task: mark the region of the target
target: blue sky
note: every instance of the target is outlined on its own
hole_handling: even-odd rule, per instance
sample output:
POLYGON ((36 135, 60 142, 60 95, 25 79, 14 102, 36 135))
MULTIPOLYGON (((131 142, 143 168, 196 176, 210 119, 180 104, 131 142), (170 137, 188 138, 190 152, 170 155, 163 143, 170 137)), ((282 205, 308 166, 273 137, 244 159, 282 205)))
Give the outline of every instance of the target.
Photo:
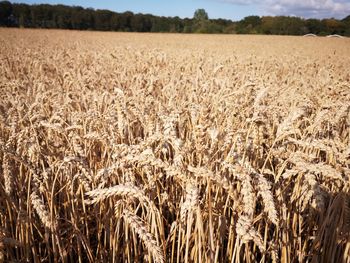
POLYGON ((192 17, 195 10, 199 8, 204 8, 208 13, 210 18, 225 18, 235 20, 239 20, 249 15, 281 15, 298 16, 308 18, 328 18, 332 17, 339 18, 343 18, 350 14, 350 0, 245 0, 179 0, 175 1, 163 0, 102 0, 98 1, 86 0, 87 1, 79 0, 70 1, 66 0, 22 0, 18 1, 10 1, 32 4, 46 3, 53 4, 77 5, 85 7, 91 7, 97 9, 108 9, 118 12, 131 11, 137 13, 150 13, 155 15, 188 17, 192 17))

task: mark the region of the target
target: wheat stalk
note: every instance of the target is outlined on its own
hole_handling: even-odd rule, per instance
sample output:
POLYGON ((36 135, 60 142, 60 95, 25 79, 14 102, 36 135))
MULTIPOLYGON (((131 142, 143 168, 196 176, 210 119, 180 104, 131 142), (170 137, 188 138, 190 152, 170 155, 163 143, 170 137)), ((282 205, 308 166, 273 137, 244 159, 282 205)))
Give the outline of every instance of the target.
POLYGON ((132 230, 136 232, 139 237, 143 242, 147 249, 151 254, 155 262, 165 262, 161 247, 157 244, 156 240, 152 234, 148 231, 149 227, 147 226, 145 222, 142 221, 142 219, 127 209, 124 209, 122 216, 126 223, 130 225, 132 230))

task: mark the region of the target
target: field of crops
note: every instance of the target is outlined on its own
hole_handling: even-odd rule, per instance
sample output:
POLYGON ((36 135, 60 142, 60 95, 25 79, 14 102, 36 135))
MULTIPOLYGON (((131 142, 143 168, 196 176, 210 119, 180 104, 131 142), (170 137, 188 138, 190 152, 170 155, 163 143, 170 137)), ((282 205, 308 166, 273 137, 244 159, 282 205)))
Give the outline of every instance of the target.
POLYGON ((350 39, 262 36, 152 34, 113 33, 11 29, 0 29, 0 262, 350 262, 350 39))

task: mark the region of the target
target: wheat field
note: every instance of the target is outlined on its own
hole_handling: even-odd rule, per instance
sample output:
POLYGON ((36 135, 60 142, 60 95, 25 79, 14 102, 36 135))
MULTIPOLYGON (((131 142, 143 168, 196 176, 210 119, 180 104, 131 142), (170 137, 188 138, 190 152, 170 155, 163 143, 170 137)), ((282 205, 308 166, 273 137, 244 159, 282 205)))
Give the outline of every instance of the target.
POLYGON ((214 35, 145 34, 14 29, 0 29, 0 262, 346 262, 350 262, 350 39, 307 38, 299 37, 214 35))

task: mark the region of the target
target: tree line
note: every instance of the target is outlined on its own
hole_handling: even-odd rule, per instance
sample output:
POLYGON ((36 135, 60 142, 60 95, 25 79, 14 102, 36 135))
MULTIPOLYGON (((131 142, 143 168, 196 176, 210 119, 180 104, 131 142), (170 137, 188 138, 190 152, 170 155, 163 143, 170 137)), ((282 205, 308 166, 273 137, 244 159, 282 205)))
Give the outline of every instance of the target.
POLYGON ((85 8, 78 6, 52 5, 47 4, 31 5, 19 3, 12 3, 8 1, 0 1, 0 26, 32 28, 50 28, 84 30, 114 31, 135 32, 163 32, 186 33, 225 33, 248 34, 301 35, 309 33, 320 35, 336 34, 350 36, 350 15, 341 20, 332 18, 328 19, 305 19, 297 17, 279 16, 249 16, 239 21, 234 21, 226 19, 209 19, 208 15, 204 9, 197 9, 192 18, 166 17, 147 14, 136 14, 132 12, 127 12, 119 13, 108 10, 97 10, 90 8, 85 8))

